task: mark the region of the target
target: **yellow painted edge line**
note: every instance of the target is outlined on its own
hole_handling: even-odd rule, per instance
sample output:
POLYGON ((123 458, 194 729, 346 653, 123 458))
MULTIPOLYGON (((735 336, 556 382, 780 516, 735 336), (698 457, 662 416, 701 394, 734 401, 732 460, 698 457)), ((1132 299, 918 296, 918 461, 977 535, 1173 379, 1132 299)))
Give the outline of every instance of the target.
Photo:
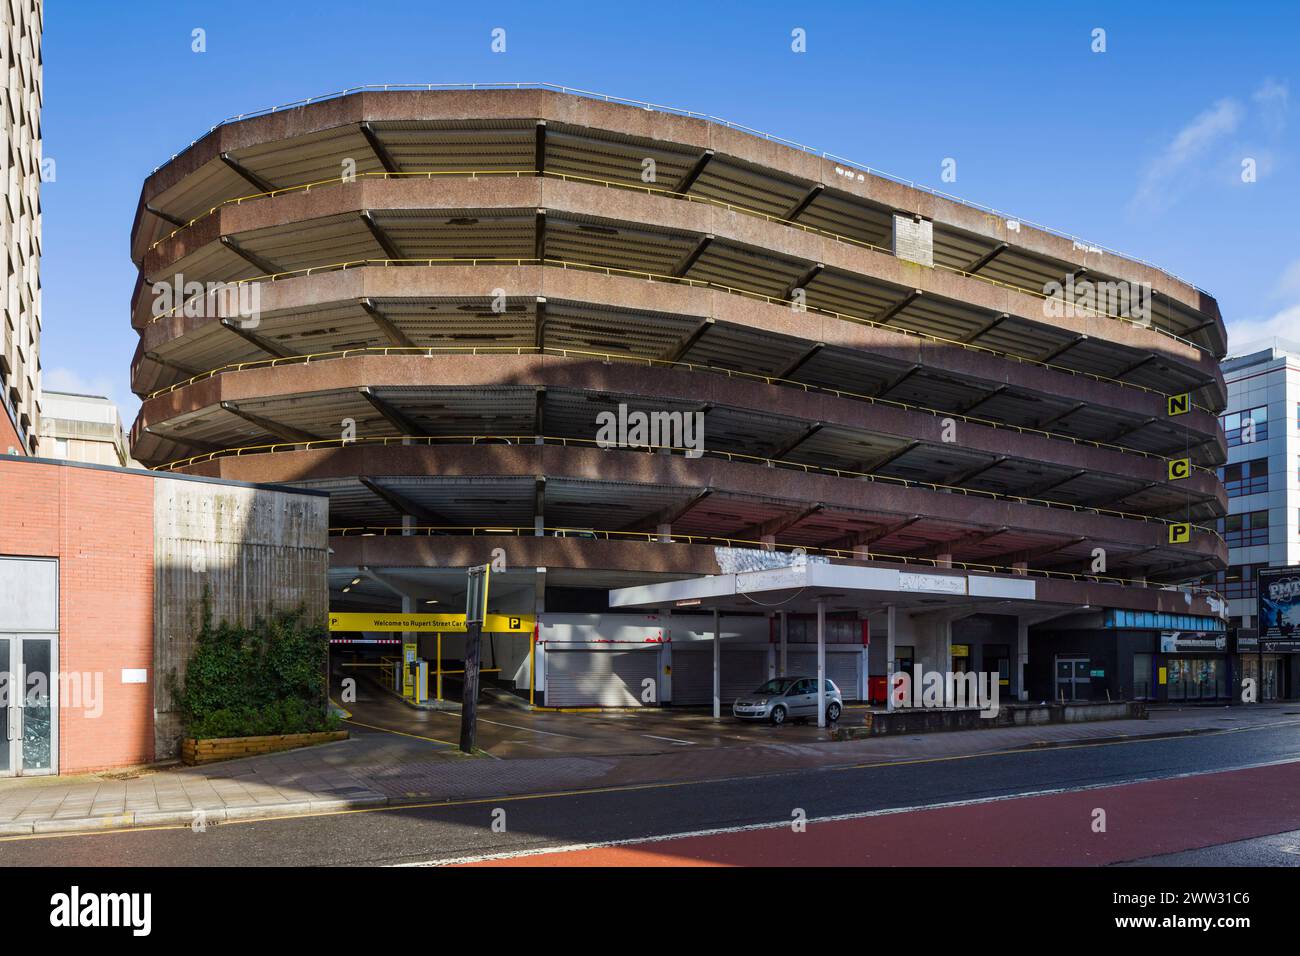
MULTIPOLYGON (((534 794, 501 795, 419 803, 403 803, 320 812, 238 819, 215 824, 221 826, 380 812, 443 808, 577 796, 676 788, 764 778, 790 772, 777 771, 770 773, 731 777, 621 785, 595 788, 552 791, 534 794)), ((1032 746, 1015 749, 861 764, 811 768, 831 772, 946 762, 976 758, 1044 752, 1042 747, 1032 746)), ((119 835, 156 830, 191 829, 189 824, 170 824, 157 826, 20 835, 0 837, 0 843, 73 837, 119 835)), ((1188 735, 1175 732, 1170 735, 1058 746, 1055 750, 1082 749, 1167 741, 1188 735)), ((1248 727, 1214 730, 1198 736, 1216 736, 1289 725, 1298 725, 1300 721, 1279 721, 1248 727)), ((1209 770, 1204 773, 1225 772, 1240 768, 1223 768, 1219 771, 1209 770)), ((1108 786, 1128 786, 1122 781, 1108 786)), ((1297 762, 1283 759, 1276 763, 1297 762)))
POLYGON ((370 729, 383 732, 420 740, 442 744, 451 747, 458 747, 458 744, 444 740, 395 730, 350 719, 347 719, 345 722, 370 729))

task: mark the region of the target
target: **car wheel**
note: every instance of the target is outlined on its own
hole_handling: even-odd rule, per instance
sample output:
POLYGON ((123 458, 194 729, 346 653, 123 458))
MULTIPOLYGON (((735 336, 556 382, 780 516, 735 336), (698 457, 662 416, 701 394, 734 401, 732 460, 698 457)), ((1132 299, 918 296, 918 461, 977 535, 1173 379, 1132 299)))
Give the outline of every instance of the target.
POLYGON ((839 704, 835 702, 831 702, 826 709, 826 717, 828 721, 833 723, 838 721, 841 713, 841 708, 839 704))
POLYGON ((786 710, 784 706, 777 705, 770 712, 769 718, 772 724, 778 726, 782 725, 786 719, 786 710))

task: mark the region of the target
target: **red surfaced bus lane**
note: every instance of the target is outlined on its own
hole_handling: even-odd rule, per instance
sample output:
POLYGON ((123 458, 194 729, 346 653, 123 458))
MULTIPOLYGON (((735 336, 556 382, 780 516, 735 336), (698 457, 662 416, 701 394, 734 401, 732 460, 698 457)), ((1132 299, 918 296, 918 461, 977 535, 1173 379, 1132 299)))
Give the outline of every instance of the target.
POLYGON ((809 821, 803 833, 788 825, 682 834, 656 840, 568 848, 463 862, 468 865, 523 866, 1089 866, 1104 865, 1300 829, 1300 761, 1097 788, 809 821), (1104 812, 1105 831, 1095 830, 1099 810, 1104 812))

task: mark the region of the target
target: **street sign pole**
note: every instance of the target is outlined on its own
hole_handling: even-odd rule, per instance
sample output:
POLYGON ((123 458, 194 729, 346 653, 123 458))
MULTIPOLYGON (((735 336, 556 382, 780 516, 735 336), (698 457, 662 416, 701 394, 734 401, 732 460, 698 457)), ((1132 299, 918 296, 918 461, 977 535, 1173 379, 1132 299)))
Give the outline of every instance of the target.
POLYGON ((487 608, 490 565, 468 568, 466 611, 466 629, 463 683, 461 710, 460 750, 467 754, 474 753, 476 738, 476 708, 479 691, 480 647, 482 630, 487 608))
POLYGON ((476 739, 476 708, 479 686, 480 651, 482 622, 475 622, 467 625, 461 712, 460 750, 467 754, 473 753, 476 739))

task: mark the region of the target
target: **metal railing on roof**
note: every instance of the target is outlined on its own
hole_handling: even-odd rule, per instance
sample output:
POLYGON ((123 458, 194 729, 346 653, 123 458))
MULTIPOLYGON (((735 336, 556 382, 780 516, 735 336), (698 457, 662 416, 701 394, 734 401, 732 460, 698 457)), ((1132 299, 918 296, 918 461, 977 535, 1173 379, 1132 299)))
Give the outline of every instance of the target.
MULTIPOLYGON (((1183 524, 1223 541, 1217 528, 1148 515, 1034 497, 1013 495, 913 479, 909 479, 714 449, 699 449, 700 455, 712 458, 829 476, 1033 506, 1166 526, 1183 524)), ((548 445, 590 447, 612 450, 617 448, 597 439, 562 436, 477 434, 473 435, 412 436, 378 436, 347 439, 323 439, 253 445, 212 451, 160 465, 156 470, 169 471, 230 457, 366 445, 409 447, 413 445, 502 445, 532 447, 548 445)), ((691 456, 695 450, 682 447, 645 443, 629 450, 652 454, 666 453, 691 456)), ((159 434, 160 438, 182 442, 186 440, 159 434)))
POLYGON ((469 536, 561 537, 616 541, 623 540, 657 543, 676 543, 713 545, 817 554, 840 559, 917 565, 939 570, 960 570, 1025 577, 1038 577, 1087 583, 1115 584, 1161 590, 1173 590, 1222 601, 1219 592, 1199 584, 1170 584, 1098 574, 1001 565, 892 554, 872 550, 866 546, 842 548, 790 544, 714 535, 649 532, 605 531, 585 528, 544 527, 540 536, 537 527, 487 526, 331 526, 329 535, 340 537, 392 537, 454 535, 469 536))
MULTIPOLYGON (((784 146, 950 201, 1068 240, 1087 252, 1107 253, 1156 270, 1200 292, 1210 294, 1189 281, 1156 264, 1083 239, 1071 233, 1002 211, 988 205, 968 200, 815 147, 706 113, 543 82, 493 82, 485 83, 412 84, 368 84, 351 87, 325 94, 231 116, 211 126, 206 133, 190 142, 184 149, 171 155, 169 162, 221 127, 236 122, 364 92, 481 91, 518 90, 543 90, 700 120, 784 146)), ((151 170, 151 175, 161 169, 165 162, 151 170)))

